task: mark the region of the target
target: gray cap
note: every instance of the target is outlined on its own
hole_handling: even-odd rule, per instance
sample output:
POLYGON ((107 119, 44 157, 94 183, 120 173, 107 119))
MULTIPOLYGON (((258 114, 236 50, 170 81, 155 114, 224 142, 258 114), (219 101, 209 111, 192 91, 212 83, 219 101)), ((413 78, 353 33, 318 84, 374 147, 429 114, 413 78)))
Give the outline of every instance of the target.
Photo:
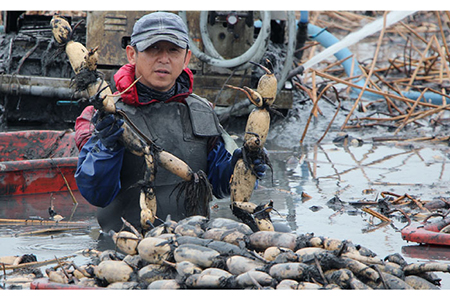
POLYGON ((173 13, 161 12, 154 12, 146 15, 142 17, 135 23, 131 37, 131 46, 136 46, 137 50, 141 52, 153 44, 159 41, 168 41, 184 49, 187 47, 189 41, 187 28, 181 17, 173 13))

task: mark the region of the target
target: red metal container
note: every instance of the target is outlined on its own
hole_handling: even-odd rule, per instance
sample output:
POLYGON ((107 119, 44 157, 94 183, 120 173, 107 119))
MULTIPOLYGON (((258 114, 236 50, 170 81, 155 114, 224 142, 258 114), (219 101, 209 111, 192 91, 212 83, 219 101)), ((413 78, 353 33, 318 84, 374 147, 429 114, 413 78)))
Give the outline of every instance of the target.
POLYGON ((76 146, 74 137, 75 133, 71 131, 31 130, 29 131, 17 131, 0 133, 0 195, 21 195, 45 193, 68 191, 68 187, 73 191, 78 190, 74 177, 77 163, 78 150, 76 146))
POLYGON ((412 224, 408 226, 401 230, 401 235, 403 239, 408 241, 415 242, 423 244, 440 245, 445 245, 450 246, 450 234, 448 233, 440 232, 443 228, 450 224, 450 218, 445 218, 439 221, 422 224, 412 224))
POLYGON ((34 280, 30 285, 30 289, 33 290, 90 290, 101 289, 103 288, 96 287, 92 287, 80 286, 73 284, 66 284, 51 282, 46 278, 42 278, 40 279, 34 280))

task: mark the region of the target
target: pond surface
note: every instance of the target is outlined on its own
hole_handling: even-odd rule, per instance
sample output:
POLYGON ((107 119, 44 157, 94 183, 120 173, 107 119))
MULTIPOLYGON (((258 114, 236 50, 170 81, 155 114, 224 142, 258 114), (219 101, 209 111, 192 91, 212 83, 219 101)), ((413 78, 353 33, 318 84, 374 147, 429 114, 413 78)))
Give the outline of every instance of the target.
MULTIPOLYGON (((274 221, 286 224, 297 234, 314 233, 314 235, 352 241, 368 248, 382 258, 390 254, 399 253, 409 262, 441 261, 450 264, 450 247, 438 247, 422 246, 402 240, 399 230, 407 224, 404 220, 392 218, 392 225, 382 225, 381 221, 362 211, 360 207, 350 203, 365 200, 377 200, 381 192, 390 192, 401 195, 408 194, 425 201, 447 196, 450 184, 449 177, 450 168, 445 168, 450 158, 447 147, 441 145, 396 143, 372 144, 344 147, 339 144, 327 143, 302 147, 293 151, 273 148, 269 152, 273 170, 273 185, 271 171, 267 170, 267 175, 253 195, 252 202, 257 203, 273 200, 276 211, 271 214, 274 221), (331 205, 329 201, 339 199, 338 205, 331 205), (301 196, 303 192, 311 197, 307 199, 301 196)), ((99 230, 95 217, 95 209, 86 202, 79 193, 74 193, 80 204, 74 209, 70 195, 62 193, 53 195, 42 195, 32 200, 25 197, 15 199, 4 197, 0 197, 1 218, 18 219, 39 216, 47 219, 51 196, 56 210, 68 220, 81 223, 79 228, 73 231, 36 235, 26 235, 31 231, 48 228, 48 225, 33 225, 6 223, 0 225, 0 256, 13 255, 34 254, 39 261, 74 254, 78 251, 90 248, 99 248, 98 240, 99 230)), ((234 218, 229 208, 229 198, 214 201, 211 216, 234 218)), ((450 289, 450 275, 442 273, 437 273, 442 280, 442 289, 450 289)), ((79 255, 74 258, 75 263, 82 264, 88 262, 88 258, 79 255)))

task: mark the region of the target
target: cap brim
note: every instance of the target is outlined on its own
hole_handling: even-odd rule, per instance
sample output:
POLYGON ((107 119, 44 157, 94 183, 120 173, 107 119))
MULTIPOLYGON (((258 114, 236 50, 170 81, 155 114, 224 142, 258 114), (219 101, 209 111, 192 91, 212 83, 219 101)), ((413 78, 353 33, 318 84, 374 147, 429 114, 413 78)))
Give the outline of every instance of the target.
POLYGON ((160 41, 165 41, 170 42, 181 48, 185 49, 187 48, 187 44, 186 42, 181 40, 174 36, 166 35, 158 35, 142 41, 136 43, 136 47, 139 52, 142 52, 150 46, 160 41))

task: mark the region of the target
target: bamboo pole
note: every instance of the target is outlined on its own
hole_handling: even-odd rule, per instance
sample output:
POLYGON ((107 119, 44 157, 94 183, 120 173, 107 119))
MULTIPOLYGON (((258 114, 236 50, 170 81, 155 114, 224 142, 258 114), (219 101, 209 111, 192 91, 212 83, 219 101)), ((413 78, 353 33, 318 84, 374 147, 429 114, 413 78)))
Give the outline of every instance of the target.
POLYGON ((12 219, 0 218, 0 224, 3 223, 25 223, 25 225, 57 225, 55 224, 62 225, 76 225, 89 226, 88 223, 72 221, 59 221, 40 219, 12 219))
POLYGON ((442 53, 442 48, 441 48, 437 39, 436 36, 433 36, 435 42, 437 46, 439 55, 440 55, 442 61, 441 62, 442 66, 443 65, 447 72, 447 79, 450 79, 450 71, 447 62, 447 60, 443 52, 442 53))
MULTIPOLYGON (((412 104, 416 101, 411 99, 386 92, 373 89, 369 88, 366 88, 366 91, 382 96, 386 96, 402 101, 406 103, 407 102, 412 104)), ((360 89, 361 87, 358 85, 339 78, 335 76, 324 73, 317 70, 315 70, 316 74, 319 76, 341 83, 352 86, 352 87, 360 89)), ((419 105, 427 107, 436 108, 440 106, 430 103, 424 102, 420 102, 419 105)))
POLYGON ((54 263, 58 263, 58 261, 65 260, 69 259, 70 258, 76 257, 76 255, 70 255, 62 257, 58 259, 52 259, 41 261, 32 262, 15 265, 2 265, 1 269, 6 270, 15 270, 19 269, 32 267, 33 268, 39 267, 50 264, 54 263))
POLYGON ((69 231, 83 230, 87 228, 84 227, 59 227, 55 228, 49 228, 38 230, 27 232, 23 232, 15 234, 16 238, 18 236, 26 236, 39 235, 48 234, 59 233, 69 231))
POLYGON ((391 220, 387 217, 367 207, 363 207, 362 210, 367 213, 371 214, 372 216, 376 217, 382 221, 385 222, 391 223, 391 220))
POLYGON ((384 21, 383 23, 383 27, 381 31, 374 57, 370 71, 367 77, 359 95, 350 111, 345 120, 343 125, 341 126, 341 130, 343 130, 348 122, 351 116, 358 105, 359 102, 366 89, 368 83, 375 67, 379 51, 381 44, 382 39, 384 35, 386 24, 386 20, 387 12, 385 12, 383 17, 384 21))
MULTIPOLYGON (((319 99, 315 93, 314 88, 313 91, 311 94, 311 95, 313 102, 313 106, 312 108, 306 124, 300 141, 300 144, 303 144, 303 141, 305 137, 311 120, 313 115, 315 115, 317 118, 317 107, 319 99)), ((312 72, 313 83, 315 83, 315 79, 314 81, 315 75, 315 71, 312 72)))
POLYGON ((433 39, 432 39, 428 42, 427 46, 423 52, 422 51, 421 57, 418 64, 418 68, 417 66, 409 80, 408 85, 406 89, 406 91, 408 91, 410 86, 411 86, 415 79, 419 70, 420 64, 423 63, 426 53, 427 53, 431 46, 433 41, 433 39))
POLYGON ((400 130, 406 125, 408 120, 422 98, 424 94, 428 89, 426 89, 422 91, 422 92, 415 102, 412 108, 410 108, 408 115, 404 118, 403 123, 398 127, 394 133, 394 135, 397 135, 400 130))

